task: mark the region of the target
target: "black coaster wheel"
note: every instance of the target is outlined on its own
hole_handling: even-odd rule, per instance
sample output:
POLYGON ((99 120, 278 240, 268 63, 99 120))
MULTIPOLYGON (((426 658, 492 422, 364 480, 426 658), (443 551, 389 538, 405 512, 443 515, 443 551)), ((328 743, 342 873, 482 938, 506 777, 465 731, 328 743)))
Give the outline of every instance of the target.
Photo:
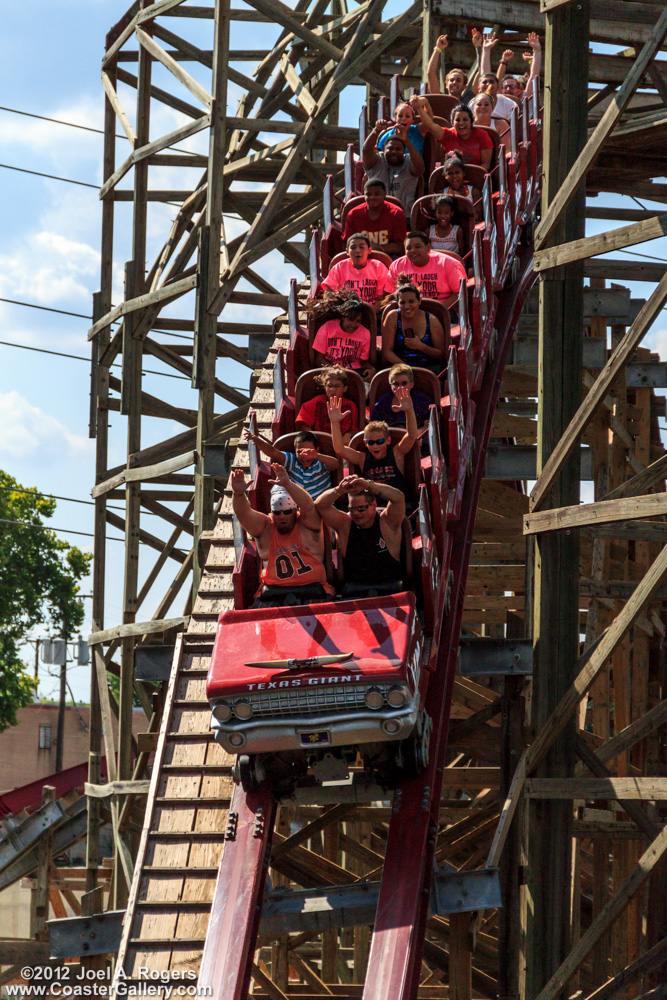
POLYGON ((236 772, 235 776, 245 792, 248 793, 256 792, 259 787, 261 779, 258 773, 256 755, 241 754, 237 758, 235 770, 236 772))
POLYGON ((411 776, 415 777, 422 773, 428 765, 430 752, 430 745, 432 730, 432 721, 429 715, 424 711, 420 711, 413 731, 409 737, 401 743, 399 756, 401 769, 411 776))

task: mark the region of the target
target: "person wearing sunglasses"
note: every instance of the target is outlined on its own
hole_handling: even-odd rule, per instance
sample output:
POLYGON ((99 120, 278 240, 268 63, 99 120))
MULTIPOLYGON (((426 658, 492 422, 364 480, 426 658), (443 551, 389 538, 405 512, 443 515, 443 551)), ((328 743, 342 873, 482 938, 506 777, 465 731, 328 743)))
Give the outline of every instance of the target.
POLYGON ((262 561, 261 586, 252 605, 257 608, 296 605, 325 601, 333 595, 333 589, 327 581, 324 563, 324 542, 321 519, 309 494, 290 479, 284 467, 274 462, 272 467, 275 479, 268 481, 272 486, 270 497, 270 515, 257 511, 251 505, 246 492, 250 486, 242 469, 234 468, 230 477, 233 511, 244 530, 255 540, 258 553, 262 561))
POLYGON ((395 593, 404 589, 402 551, 402 526, 406 511, 404 495, 401 491, 387 484, 356 476, 350 476, 343 479, 336 488, 327 491, 318 498, 315 507, 325 524, 336 531, 338 551, 342 556, 344 586, 342 592, 343 598, 372 596, 372 592, 395 593), (349 511, 341 511, 334 506, 335 502, 347 494, 349 511), (378 499, 385 505, 378 508, 378 499))
POLYGON ((406 432, 396 445, 392 446, 389 426, 383 421, 370 421, 364 428, 364 451, 344 445, 340 431, 340 422, 342 414, 339 400, 328 399, 328 407, 332 430, 332 439, 336 454, 351 464, 361 469, 364 477, 377 483, 384 483, 398 489, 405 495, 406 491, 405 468, 405 458, 419 436, 414 407, 409 388, 397 389, 395 396, 397 405, 406 413, 406 432))
POLYGON ((388 375, 390 390, 379 397, 373 407, 371 417, 372 421, 383 421, 390 427, 406 427, 406 413, 396 395, 400 391, 407 389, 412 399, 418 430, 421 430, 428 425, 430 414, 430 406, 434 401, 425 394, 414 388, 414 375, 413 370, 408 364, 400 363, 394 365, 390 370, 388 375))

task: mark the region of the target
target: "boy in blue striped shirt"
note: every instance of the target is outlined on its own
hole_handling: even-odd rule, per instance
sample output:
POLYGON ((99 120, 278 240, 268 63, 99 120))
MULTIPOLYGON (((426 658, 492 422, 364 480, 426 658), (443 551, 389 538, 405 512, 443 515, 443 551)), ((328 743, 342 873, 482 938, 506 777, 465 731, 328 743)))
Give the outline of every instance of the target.
POLYGON ((338 468, 340 461, 335 457, 318 453, 318 440, 315 434, 305 431, 297 433, 294 440, 295 452, 284 452, 276 448, 270 441, 259 434, 254 434, 245 429, 246 440, 252 440, 261 451, 273 462, 284 466, 293 482, 305 489, 314 501, 322 493, 331 488, 331 472, 338 468))

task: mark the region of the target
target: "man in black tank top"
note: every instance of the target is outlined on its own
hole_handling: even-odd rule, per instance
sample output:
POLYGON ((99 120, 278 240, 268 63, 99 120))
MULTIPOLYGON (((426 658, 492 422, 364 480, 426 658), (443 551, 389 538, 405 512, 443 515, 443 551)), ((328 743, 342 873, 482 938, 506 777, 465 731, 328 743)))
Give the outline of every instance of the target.
POLYGON ((402 527, 405 514, 405 498, 401 491, 386 484, 353 476, 343 479, 337 487, 322 494, 316 502, 316 507, 324 522, 337 532, 338 548, 342 560, 344 576, 343 598, 367 596, 369 591, 388 593, 402 590, 405 586, 403 564, 401 557, 402 527), (347 492, 349 513, 338 510, 333 503, 347 492), (377 503, 379 497, 387 506, 379 509, 377 503))

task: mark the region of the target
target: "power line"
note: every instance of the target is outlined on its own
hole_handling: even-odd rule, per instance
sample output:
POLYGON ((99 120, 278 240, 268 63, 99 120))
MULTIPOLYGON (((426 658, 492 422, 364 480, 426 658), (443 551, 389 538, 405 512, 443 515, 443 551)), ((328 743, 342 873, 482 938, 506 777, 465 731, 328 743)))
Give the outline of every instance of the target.
MULTIPOLYGON (((61 352, 38 348, 32 346, 0 341, 0 345, 23 349, 71 359, 80 360, 90 363, 90 359, 82 356, 77 356, 61 352)), ((143 369, 142 374, 150 374, 182 380, 191 381, 189 377, 187 376, 164 372, 158 372, 153 370, 143 369)), ((229 386, 239 392, 245 392, 245 388, 229 386)), ((112 363, 110 367, 122 367, 121 363, 112 363)))
MULTIPOLYGON (((46 530, 63 533, 67 533, 89 537, 95 537, 93 533, 84 532, 67 529, 61 529, 49 526, 50 525, 41 525, 33 524, 29 522, 17 521, 6 519, 0 519, 0 523, 31 527, 42 530, 46 530)), ((106 536, 106 540, 111 540, 124 542, 124 539, 119 538, 115 538, 111 536, 106 536)))
MULTIPOLYGON (((75 128, 92 132, 97 134, 104 135, 104 130, 83 125, 23 111, 16 109, 12 109, 0 106, 0 111, 5 111, 37 119, 60 124, 75 128)), ((197 155, 189 150, 178 149, 174 147, 175 151, 181 152, 190 155, 197 155)), ((114 138, 123 139, 127 139, 126 133, 116 133, 114 138)))
POLYGON ((79 314, 73 312, 57 309, 53 307, 47 307, 35 304, 22 302, 16 300, 12 300, 4 298, 0 298, 0 302, 3 302, 20 306, 66 315, 78 318, 82 318, 87 320, 92 321, 92 316, 89 315, 79 314))
POLYGON ((61 177, 14 166, 3 164, 0 163, 0 167, 3 168, 25 173, 46 178, 69 183, 99 190, 99 185, 87 183, 61 177))
MULTIPOLYGON (((17 493, 46 498, 51 498, 67 502, 74 502, 80 504, 95 506, 95 501, 91 501, 74 498, 42 493, 35 490, 6 486, 0 486, 0 490, 17 493)), ((108 505, 106 509, 124 512, 126 508, 108 505)), ((184 493, 183 498, 183 502, 189 502, 191 498, 184 493)), ((149 514, 153 516, 162 516, 151 511, 144 511, 145 514, 149 514)))
MULTIPOLYGON (((29 527, 41 530, 45 530, 62 533, 66 533, 93 538, 95 537, 93 533, 77 531, 70 529, 63 529, 57 528, 47 525, 41 525, 33 524, 29 522, 17 521, 6 519, 0 519, 0 523, 29 527)), ((124 543, 126 539, 109 536, 105 536, 106 540, 115 541, 124 543)), ((183 555, 183 550, 175 548, 174 551, 177 551, 183 555)), ((148 544, 143 542, 140 539, 140 544, 148 544)))
MULTIPOLYGON (((56 119, 32 113, 0 106, 0 111, 4 111, 51 122, 65 125, 83 130, 85 130, 99 134, 104 134, 104 130, 56 119)), ((126 138, 125 134, 117 134, 115 138, 126 138)))
MULTIPOLYGON (((90 363, 90 359, 82 356, 77 356, 61 352, 38 348, 32 346, 0 341, 0 345, 13 347, 66 358, 70 359, 81 360, 90 363)), ((190 381, 189 377, 170 373, 144 369, 142 374, 150 374, 182 380, 190 381)), ((112 363, 111 367, 122 367, 121 363, 112 363)))

